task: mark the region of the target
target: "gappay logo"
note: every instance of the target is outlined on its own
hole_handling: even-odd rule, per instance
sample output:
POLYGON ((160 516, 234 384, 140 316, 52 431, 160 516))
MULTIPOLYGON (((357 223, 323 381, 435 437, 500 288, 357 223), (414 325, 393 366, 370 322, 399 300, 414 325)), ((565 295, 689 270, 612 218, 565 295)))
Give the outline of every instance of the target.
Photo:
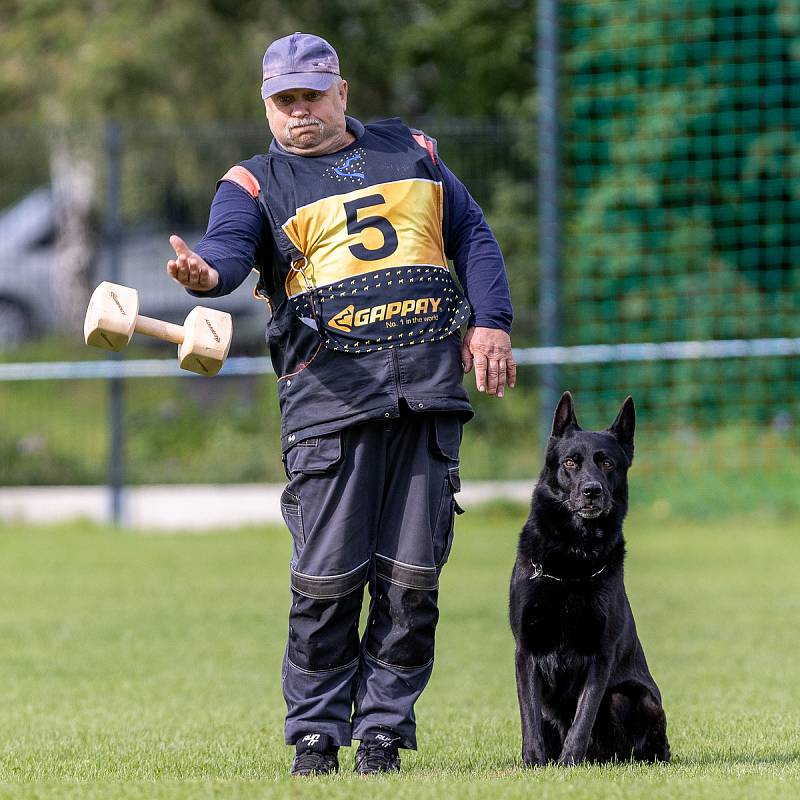
POLYGON ((428 298, 410 299, 382 304, 356 310, 354 305, 350 304, 331 318, 327 323, 328 327, 347 333, 351 332, 353 328, 358 328, 379 321, 388 321, 393 317, 406 318, 410 315, 417 316, 427 315, 427 319, 420 319, 419 321, 430 321, 430 315, 438 313, 442 298, 426 297, 428 298))

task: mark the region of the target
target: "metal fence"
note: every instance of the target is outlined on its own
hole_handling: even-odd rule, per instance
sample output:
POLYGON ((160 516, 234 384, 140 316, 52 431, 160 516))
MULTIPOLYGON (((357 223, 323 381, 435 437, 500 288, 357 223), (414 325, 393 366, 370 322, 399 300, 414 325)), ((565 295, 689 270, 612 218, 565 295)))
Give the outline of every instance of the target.
MULTIPOLYGON (((538 467, 542 431, 558 391, 571 388, 586 426, 605 425, 628 392, 636 398, 643 434, 639 470, 656 484, 684 471, 692 476, 722 465, 735 492, 743 467, 755 464, 760 474, 797 467, 800 438, 800 118, 800 24, 781 2, 699 0, 688 7, 651 0, 562 3, 557 14, 540 17, 539 124, 532 121, 415 120, 439 140, 440 154, 480 200, 506 256, 515 307, 515 340, 523 364, 519 389, 497 404, 475 397, 479 412, 466 439, 467 471, 479 477, 529 477, 538 467)), ((146 358, 164 351, 135 351, 136 361, 26 367, 5 364, 0 371, 2 483, 97 482, 108 477, 107 375, 124 375, 125 477, 132 482, 280 480, 277 407, 265 360, 258 358, 263 310, 243 294, 233 358, 220 378, 208 383, 174 377, 174 367, 146 358)), ((176 129, 125 125, 116 150, 100 130, 64 132, 93 152, 100 221, 117 214, 121 248, 134 284, 175 305, 164 316, 183 314, 186 298, 162 275, 169 232, 200 235, 215 181, 232 164, 266 147, 266 129, 210 125, 176 129), (162 242, 162 255, 141 257, 133 246, 145 236, 162 242)), ((45 181, 49 132, 16 130, 0 136, 4 203, 18 200, 45 181)), ((54 348, 3 351, 5 361, 53 358, 54 348)), ((74 347, 57 357, 84 358, 74 347)))
MULTIPOLYGON (((797 18, 780 2, 742 2, 738 0, 701 0, 686 8, 647 0, 636 3, 611 1, 563 4, 562 86, 564 239, 564 264, 562 290, 562 343, 800 336, 800 110, 797 18)), ((701 370, 651 370, 673 403, 718 413, 722 419, 762 419, 778 413, 798 419, 797 364, 793 359, 768 360, 743 362, 740 370, 707 361, 701 370)), ((597 376, 570 373, 569 381, 578 388, 595 386, 597 376)))

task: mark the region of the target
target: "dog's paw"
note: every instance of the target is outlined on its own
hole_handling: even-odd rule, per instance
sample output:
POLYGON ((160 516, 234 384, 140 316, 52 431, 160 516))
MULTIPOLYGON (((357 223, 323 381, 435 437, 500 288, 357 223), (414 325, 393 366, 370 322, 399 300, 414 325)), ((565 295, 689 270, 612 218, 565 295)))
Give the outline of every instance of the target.
POLYGON ((585 758, 585 754, 572 749, 564 749, 561 754, 557 762, 559 766, 570 767, 580 764, 585 758))
POLYGON ((527 768, 542 767, 546 766, 547 762, 547 756, 542 752, 533 749, 528 751, 523 750, 522 756, 523 766, 527 768))

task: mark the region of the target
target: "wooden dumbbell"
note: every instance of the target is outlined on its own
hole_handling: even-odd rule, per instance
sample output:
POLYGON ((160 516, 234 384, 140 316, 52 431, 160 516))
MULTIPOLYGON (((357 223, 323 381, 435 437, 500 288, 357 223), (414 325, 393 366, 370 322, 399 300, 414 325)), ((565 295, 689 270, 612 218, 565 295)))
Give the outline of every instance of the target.
POLYGON ((97 286, 91 297, 86 315, 84 329, 85 341, 89 345, 119 352, 129 343, 134 331, 179 345, 178 354, 179 366, 183 369, 207 376, 213 376, 219 372, 229 351, 232 335, 232 319, 228 313, 199 306, 194 308, 187 316, 183 326, 140 315, 138 293, 135 289, 105 281, 97 286))

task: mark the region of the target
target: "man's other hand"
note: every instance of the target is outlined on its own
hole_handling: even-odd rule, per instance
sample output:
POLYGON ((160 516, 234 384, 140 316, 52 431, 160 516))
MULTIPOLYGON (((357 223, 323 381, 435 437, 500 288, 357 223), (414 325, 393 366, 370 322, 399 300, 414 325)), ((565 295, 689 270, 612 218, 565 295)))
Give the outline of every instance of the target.
POLYGON ((504 396, 505 386, 514 387, 516 380, 516 364, 513 358, 510 335, 499 329, 480 327, 470 327, 465 335, 462 348, 462 361, 465 373, 469 373, 474 365, 477 390, 499 397, 504 396))
POLYGON ((184 287, 196 291, 210 291, 219 283, 219 273, 201 257, 191 250, 184 241, 178 235, 171 235, 169 241, 176 254, 175 259, 170 259, 167 263, 167 271, 171 277, 184 287))

